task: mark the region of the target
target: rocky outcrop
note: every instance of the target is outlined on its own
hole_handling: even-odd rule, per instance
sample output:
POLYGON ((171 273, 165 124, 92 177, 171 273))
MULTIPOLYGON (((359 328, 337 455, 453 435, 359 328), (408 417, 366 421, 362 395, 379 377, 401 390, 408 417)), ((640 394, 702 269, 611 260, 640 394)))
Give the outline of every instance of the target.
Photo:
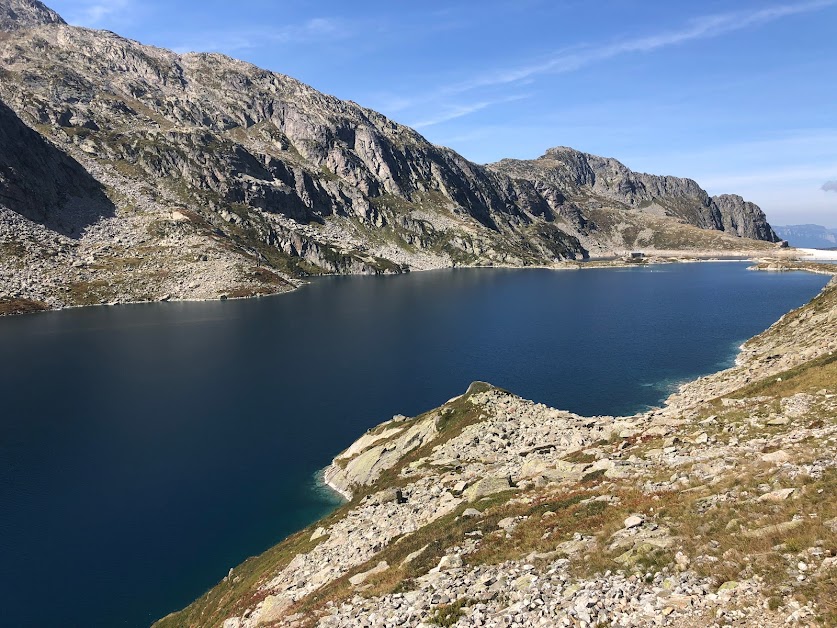
POLYGON ((759 207, 753 203, 744 200, 741 196, 729 194, 712 197, 712 202, 718 209, 722 218, 725 231, 733 232, 742 237, 775 242, 779 242, 781 239, 768 223, 766 217, 759 207))
POLYGON ((339 456, 335 460, 324 472, 324 479, 327 484, 350 500, 355 487, 371 485, 378 480, 383 472, 393 467, 412 451, 433 440, 438 434, 437 422, 440 416, 432 414, 419 421, 405 424, 405 417, 398 417, 380 426, 354 443, 351 448, 339 456))
MULTIPOLYGON (((22 199, 0 197, 0 207, 18 215, 3 219, 10 249, 18 252, 11 264, 0 260, 0 274, 13 277, 19 296, 58 306, 102 300, 86 288, 87 279, 60 287, 71 266, 104 251, 108 268, 124 266, 131 252, 110 250, 102 235, 155 248, 161 278, 184 267, 167 243, 172 213, 189 217, 196 238, 204 238, 203 248, 222 249, 241 272, 218 287, 218 294, 266 292, 307 275, 327 273, 389 273, 460 265, 545 266, 639 246, 654 249, 763 249, 774 237, 755 206, 729 201, 714 204, 693 181, 632 173, 618 162, 557 148, 535 162, 502 162, 489 167, 478 165, 371 110, 324 94, 291 78, 217 54, 178 54, 125 39, 113 33, 69 26, 37 1, 0 0, 0 101, 16 129, 22 124, 31 130, 32 155, 8 155, 4 186, 21 188, 47 171, 47 189, 22 199), (63 185, 58 162, 73 164, 86 188, 93 182, 107 195, 111 213, 71 231, 53 226, 78 222, 67 199, 78 195, 75 184, 63 185), (28 292, 16 274, 20 258, 45 258, 38 268, 43 288, 28 292), (68 259, 41 254, 58 235, 82 233, 68 259), (281 281, 252 282, 262 265, 281 281), (41 231, 26 222, 48 214, 41 231), (48 146, 54 156, 48 164, 40 156, 48 146)), ((147 298, 198 298, 191 284, 206 284, 202 273, 183 287, 163 281, 138 288, 128 274, 107 276, 112 301, 135 300, 139 291, 147 298)))
POLYGON ((115 208, 104 192, 103 186, 85 170, 83 166, 24 124, 11 109, 0 101, 0 203, 30 220, 42 224, 59 233, 76 238, 80 237, 85 228, 105 216, 113 215, 115 208))
POLYGON ((65 24, 64 20, 56 13, 37 0, 0 0, 0 31, 9 31, 30 28, 47 24, 65 24))
MULTIPOLYGON (((583 153, 567 147, 558 147, 549 150, 537 160, 504 160, 489 166, 494 170, 512 177, 518 187, 524 181, 534 186, 542 198, 550 199, 550 208, 558 213, 567 205, 576 206, 582 216, 585 207, 615 204, 627 210, 671 217, 703 229, 726 231, 739 237, 775 242, 779 241, 759 207, 735 195, 709 196, 694 180, 669 176, 659 176, 633 172, 617 160, 583 153)), ((579 228, 588 226, 582 221, 579 228)))

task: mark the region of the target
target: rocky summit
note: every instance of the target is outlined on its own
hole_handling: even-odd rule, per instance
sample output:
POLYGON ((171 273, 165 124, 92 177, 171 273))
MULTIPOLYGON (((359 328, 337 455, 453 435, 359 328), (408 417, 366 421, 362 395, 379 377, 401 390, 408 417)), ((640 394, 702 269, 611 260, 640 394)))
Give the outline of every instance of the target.
MULTIPOLYGON (((837 459, 837 279, 833 279, 816 298, 743 345, 734 367, 681 386, 661 407, 627 417, 585 417, 530 401, 477 381, 462 395, 418 417, 397 416, 371 429, 335 458, 323 478, 349 501, 336 512, 232 570, 218 585, 184 610, 160 620, 156 628, 189 626, 329 628, 418 626, 499 627, 794 626, 837 625, 837 459)), ((769 262, 754 266, 754 270, 802 269, 833 274, 834 265, 769 262)))
POLYGON ((114 33, 69 26, 58 15, 36 0, 0 0, 0 312, 9 312, 77 305, 149 300, 235 297, 292 290, 303 276, 327 273, 388 273, 460 265, 546 265, 628 251, 768 251, 778 239, 760 209, 736 196, 710 197, 692 180, 635 173, 616 161, 557 147, 535 161, 504 161, 486 166, 472 163, 448 148, 432 145, 418 133, 360 105, 325 95, 298 81, 219 54, 178 54, 119 37, 114 33))
POLYGON ((31 28, 47 24, 65 24, 64 20, 56 13, 37 0, 0 0, 0 30, 8 32, 13 30, 31 28))

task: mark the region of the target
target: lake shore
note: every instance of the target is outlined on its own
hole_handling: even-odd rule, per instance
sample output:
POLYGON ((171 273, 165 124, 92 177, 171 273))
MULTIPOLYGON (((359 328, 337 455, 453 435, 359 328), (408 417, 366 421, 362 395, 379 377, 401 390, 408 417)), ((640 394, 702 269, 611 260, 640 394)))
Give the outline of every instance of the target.
MULTIPOLYGON (((674 250, 636 250, 643 256, 635 258, 630 257, 631 252, 593 256, 585 261, 568 260, 548 265, 538 265, 522 266, 497 264, 488 266, 475 265, 461 266, 437 266, 407 270, 412 273, 455 268, 490 268, 572 270, 581 270, 606 267, 621 268, 647 264, 684 263, 723 261, 757 261, 768 259, 779 261, 796 259, 798 249, 743 249, 739 251, 719 250, 682 251, 674 250)), ((293 283, 278 282, 271 288, 261 284, 257 289, 241 293, 233 292, 213 297, 175 297, 168 295, 153 299, 119 299, 75 305, 51 305, 47 302, 26 298, 7 296, 0 296, 0 317, 73 309, 84 307, 110 307, 132 304, 166 302, 203 302, 217 300, 237 300, 279 295, 294 291, 309 282, 300 278, 293 283)), ((326 276, 342 276, 338 275, 321 275, 326 276)))
MULTIPOLYGON (((837 505, 820 497, 837 485, 833 453, 828 444, 837 440, 837 390, 833 389, 837 335, 837 281, 832 280, 812 302, 779 318, 768 330, 743 344, 734 367, 685 384, 660 408, 628 417, 584 417, 525 400, 486 384, 474 384, 465 395, 413 419, 397 417, 370 430, 330 466, 331 483, 352 501, 269 551, 285 557, 264 573, 235 572, 194 606, 161 621, 159 625, 195 625, 196 611, 227 628, 262 626, 354 626, 373 617, 403 625, 425 625, 434 618, 449 617, 463 626, 490 625, 498 620, 522 623, 603 620, 629 625, 689 625, 722 615, 750 625, 776 626, 826 613, 833 591, 823 583, 836 561, 815 548, 837 541, 837 505), (772 548, 779 540, 795 544, 792 552, 768 551, 766 562, 752 562, 756 547, 772 548), (794 579, 784 575, 786 561, 797 562, 794 579), (811 523, 801 530, 800 511, 811 523)), ((782 268, 834 274, 827 266, 784 259, 782 268)))

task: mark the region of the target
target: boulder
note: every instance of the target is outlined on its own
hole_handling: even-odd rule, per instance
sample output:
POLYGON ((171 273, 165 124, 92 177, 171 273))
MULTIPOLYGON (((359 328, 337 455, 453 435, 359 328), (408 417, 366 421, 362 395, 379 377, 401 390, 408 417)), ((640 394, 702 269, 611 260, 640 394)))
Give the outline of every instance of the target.
POLYGON ((274 595, 268 595, 263 601, 257 623, 258 626, 274 623, 282 618, 286 610, 291 606, 292 602, 290 599, 274 595))
POLYGON ((389 567, 388 563, 385 561, 380 561, 375 567, 365 572, 359 573, 349 578, 349 582, 354 586, 359 586, 370 577, 379 573, 386 571, 389 567))
POLYGON ((761 456, 761 460, 765 462, 770 463, 779 464, 787 462, 790 460, 790 455, 786 452, 782 450, 777 451, 768 453, 761 456))
POLYGON ((651 438, 654 437, 665 437, 673 431, 670 427, 662 425, 656 425, 650 427, 643 432, 643 437, 651 438))
POLYGON ((410 563, 420 556, 430 546, 426 545, 425 546, 407 555, 402 562, 402 566, 410 563))
POLYGON ((772 491, 763 495, 758 498, 758 501, 763 502, 780 502, 786 500, 796 490, 793 488, 786 488, 772 491))
POLYGON ((742 533, 745 538, 763 538, 787 533, 803 525, 804 521, 800 519, 767 526, 752 530, 746 530, 742 533))
POLYGON ((443 556, 435 570, 439 572, 446 571, 452 569, 457 569, 463 567, 463 562, 462 557, 458 554, 456 554, 443 556))
POLYGON ((369 500, 371 504, 378 504, 393 503, 402 504, 407 502, 407 500, 403 494, 402 489, 398 488, 389 488, 381 491, 370 496, 369 500))
POLYGON ((508 477, 497 477, 489 476, 483 478, 467 489, 464 494, 465 499, 469 502, 473 502, 483 497, 509 490, 513 487, 508 477))

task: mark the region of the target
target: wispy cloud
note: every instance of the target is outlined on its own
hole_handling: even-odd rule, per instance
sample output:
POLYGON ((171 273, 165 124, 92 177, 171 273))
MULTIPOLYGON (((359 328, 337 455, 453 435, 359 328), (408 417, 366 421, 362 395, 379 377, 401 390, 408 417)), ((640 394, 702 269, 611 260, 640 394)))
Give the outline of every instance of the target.
POLYGON ((325 40, 333 41, 350 37, 353 32, 345 23, 331 18, 317 17, 298 24, 292 24, 277 28, 267 27, 207 32, 195 36, 191 39, 173 47, 176 52, 181 53, 197 51, 204 52, 221 52, 230 54, 267 45, 313 43, 325 40))
POLYGON ((92 28, 102 27, 112 22, 122 22, 134 8, 134 0, 81 0, 76 2, 77 6, 70 10, 66 18, 70 23, 92 28))
POLYGON ((823 184, 821 187, 822 190, 827 192, 829 191, 833 192, 837 192, 837 180, 830 180, 823 184))
MULTIPOLYGON (((649 53, 691 42, 713 38, 776 21, 789 16, 817 11, 837 4, 837 0, 810 0, 806 2, 781 4, 750 11, 731 12, 701 16, 693 19, 680 28, 632 38, 621 39, 603 43, 579 45, 561 49, 542 59, 512 67, 498 68, 485 71, 471 78, 439 87, 421 95, 412 97, 399 96, 389 98, 392 107, 383 107, 390 114, 405 111, 435 102, 443 102, 462 94, 473 91, 504 87, 514 84, 521 85, 531 84, 541 76, 573 72, 594 64, 630 54, 649 53)), ((454 119, 485 108, 484 102, 473 104, 447 106, 449 114, 440 113, 439 118, 454 119)))
POLYGON ((532 97, 529 95, 517 95, 493 100, 487 100, 468 104, 451 106, 433 117, 413 123, 410 126, 417 129, 433 126, 468 115, 495 105, 522 100, 532 97))
POLYGON ((482 87, 504 85, 528 80, 538 75, 563 73, 578 70, 589 65, 627 54, 651 52, 693 41, 707 39, 771 22, 788 16, 816 11, 837 4, 837 0, 815 0, 801 3, 776 5, 749 12, 734 12, 702 16, 694 19, 682 28, 635 38, 625 39, 604 44, 573 47, 557 52, 545 60, 510 68, 495 70, 467 81, 446 87, 445 91, 462 92, 482 87))

